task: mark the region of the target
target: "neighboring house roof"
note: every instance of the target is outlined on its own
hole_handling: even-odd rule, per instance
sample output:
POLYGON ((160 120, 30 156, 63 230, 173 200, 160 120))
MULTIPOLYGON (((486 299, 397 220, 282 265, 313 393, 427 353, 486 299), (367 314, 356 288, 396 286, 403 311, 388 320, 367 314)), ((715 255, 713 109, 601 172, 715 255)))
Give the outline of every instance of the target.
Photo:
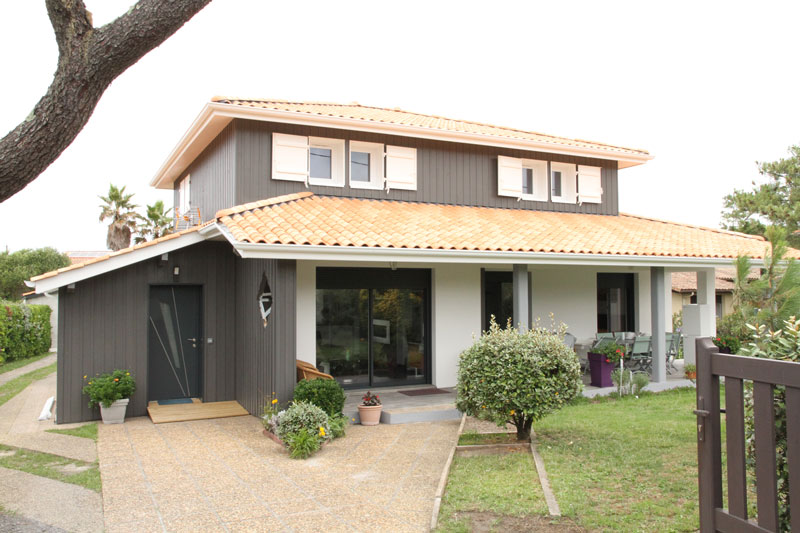
POLYGON ((236 241, 255 244, 445 250, 515 252, 697 258, 733 258, 742 253, 757 259, 762 258, 768 243, 761 237, 627 215, 612 216, 435 204, 319 196, 305 192, 276 199, 243 205, 218 212, 217 217, 236 241))
MULTIPOLYGON (((696 272, 672 272, 672 289, 674 292, 687 293, 694 293, 697 289, 697 279, 696 272)), ((732 292, 735 285, 736 270, 732 268, 717 268, 715 278, 715 287, 717 292, 732 292)), ((759 269, 755 268, 750 270, 750 272, 747 277, 752 280, 760 277, 759 269)))
POLYGON ((169 189, 191 163, 232 120, 237 118, 371 132, 417 138, 429 138, 447 141, 564 154, 617 161, 620 169, 641 164, 653 158, 646 150, 618 146, 597 142, 570 138, 464 120, 459 120, 395 109, 352 104, 343 104, 316 102, 299 102, 276 99, 255 99, 216 97, 206 105, 152 180, 150 185, 169 189))
MULTIPOLYGON (((367 254, 406 252, 402 260, 423 262, 428 260, 460 262, 467 259, 486 263, 545 262, 551 258, 566 258, 565 262, 592 260, 594 264, 637 260, 636 264, 671 264, 679 260, 703 265, 726 262, 741 254, 748 254, 756 261, 763 258, 768 243, 761 237, 628 215, 613 216, 492 208, 318 196, 310 192, 300 192, 220 210, 213 221, 192 228, 32 278, 38 292, 47 291, 208 239, 224 236, 242 257, 277 257, 314 258, 311 253, 330 258, 330 253, 347 253, 350 260, 380 260, 367 254)), ((787 255, 800 258, 800 251, 791 249, 787 255)))
POLYGON ((105 250, 101 251, 69 251, 65 252, 69 259, 72 264, 76 264, 85 262, 101 257, 108 255, 111 251, 105 250))

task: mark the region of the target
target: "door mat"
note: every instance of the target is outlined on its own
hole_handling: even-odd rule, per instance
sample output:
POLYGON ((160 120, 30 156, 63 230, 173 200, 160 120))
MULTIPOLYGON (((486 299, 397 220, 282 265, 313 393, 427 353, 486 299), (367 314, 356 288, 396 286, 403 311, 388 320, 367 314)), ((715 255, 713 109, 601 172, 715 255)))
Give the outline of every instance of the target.
POLYGON ((193 400, 190 398, 178 398, 174 399, 158 400, 158 404, 161 405, 188 404, 193 403, 193 400))
POLYGON ((437 388, 426 388, 424 389, 419 389, 404 391, 400 391, 400 393, 409 396, 420 396, 429 395, 444 394, 448 394, 451 392, 449 391, 437 388))

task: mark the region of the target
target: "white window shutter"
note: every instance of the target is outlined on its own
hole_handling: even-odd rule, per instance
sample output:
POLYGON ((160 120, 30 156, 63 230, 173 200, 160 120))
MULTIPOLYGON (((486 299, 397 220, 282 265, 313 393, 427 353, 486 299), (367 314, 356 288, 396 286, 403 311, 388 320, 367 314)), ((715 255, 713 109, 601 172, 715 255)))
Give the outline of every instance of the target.
POLYGON ((602 199, 602 192, 601 167, 579 165, 578 170, 579 203, 601 203, 602 199))
POLYGON ((412 190, 417 190, 417 169, 416 148, 403 147, 386 145, 386 191, 393 189, 412 190))
POLYGON ((502 156, 498 156, 498 195, 503 196, 508 196, 520 198, 522 194, 522 160, 520 159, 502 156))
POLYGON ((308 176, 308 152, 309 142, 307 137, 277 133, 273 133, 272 152, 272 179, 294 181, 307 182, 308 176))

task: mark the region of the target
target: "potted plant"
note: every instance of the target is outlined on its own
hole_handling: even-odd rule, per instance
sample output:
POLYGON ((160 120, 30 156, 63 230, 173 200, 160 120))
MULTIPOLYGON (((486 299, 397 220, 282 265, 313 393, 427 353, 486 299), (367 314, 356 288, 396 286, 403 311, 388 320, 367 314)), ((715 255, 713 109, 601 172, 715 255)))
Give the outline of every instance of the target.
POLYGON ((741 344, 737 338, 727 335, 722 335, 715 337, 711 340, 715 345, 719 349, 720 353, 729 354, 735 354, 739 351, 741 344))
POLYGON ((625 356, 626 350, 624 346, 611 342, 592 349, 588 354, 588 358, 590 363, 591 385, 598 387, 609 387, 613 386, 613 382, 611 378, 611 373, 619 361, 625 356))
POLYGON ((686 378, 693 381, 696 380, 697 373, 696 369, 696 365, 692 364, 686 364, 684 368, 684 370, 686 378))
POLYGON ((378 395, 372 395, 369 390, 367 393, 362 396, 362 402, 358 406, 359 415, 361 424, 369 426, 379 424, 382 410, 382 405, 378 395))
POLYGON ((82 392, 89 396, 89 407, 100 405, 101 417, 104 424, 123 424, 129 399, 136 390, 135 379, 128 370, 115 370, 111 373, 99 375, 88 379, 88 383, 84 386, 82 392))

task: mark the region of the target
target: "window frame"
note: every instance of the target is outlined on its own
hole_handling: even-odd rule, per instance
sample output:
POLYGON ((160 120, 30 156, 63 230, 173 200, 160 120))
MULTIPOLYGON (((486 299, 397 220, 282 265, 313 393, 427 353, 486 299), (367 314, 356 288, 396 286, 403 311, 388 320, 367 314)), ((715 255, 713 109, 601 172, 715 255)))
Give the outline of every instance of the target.
POLYGON ((315 186, 344 187, 345 182, 345 172, 344 163, 345 141, 341 139, 314 137, 308 136, 308 184, 315 186), (316 178, 311 176, 311 148, 331 149, 331 178, 316 178))
POLYGON ((548 193, 550 196, 550 201, 554 203, 567 203, 572 204, 576 203, 577 193, 577 172, 576 165, 571 163, 555 162, 550 162, 550 167, 548 175, 548 193), (556 172, 561 172, 561 194, 558 196, 552 195, 554 174, 556 172), (566 186, 571 178, 571 187, 566 186))
MULTIPOLYGON (((522 192, 520 199, 528 201, 534 201, 547 202, 549 193, 548 166, 548 161, 543 160, 521 159, 523 174, 525 169, 532 169, 532 181, 533 193, 526 193, 522 192), (544 190, 537 193, 537 179, 544 178, 544 190)), ((524 191, 524 186, 522 190, 524 191)))
POLYGON ((383 143, 376 143, 360 141, 349 141, 347 163, 348 167, 348 180, 350 188, 360 189, 381 190, 384 186, 385 151, 383 143), (352 152, 365 153, 370 155, 369 181, 354 181, 352 178, 352 152))

